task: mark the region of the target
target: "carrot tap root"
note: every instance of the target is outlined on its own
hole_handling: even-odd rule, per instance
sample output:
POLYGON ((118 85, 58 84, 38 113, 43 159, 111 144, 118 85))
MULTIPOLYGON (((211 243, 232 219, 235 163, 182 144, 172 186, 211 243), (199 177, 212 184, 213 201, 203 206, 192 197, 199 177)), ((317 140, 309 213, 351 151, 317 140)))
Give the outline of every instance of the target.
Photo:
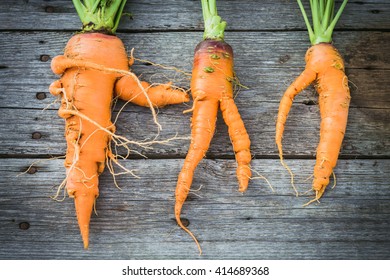
POLYGON ((191 184, 189 181, 189 184, 185 181, 184 181, 187 176, 184 175, 184 172, 181 172, 179 176, 184 178, 180 185, 178 184, 176 189, 175 200, 175 205, 174 209, 175 213, 175 218, 178 225, 181 228, 190 235, 192 239, 193 239, 197 246, 199 251, 199 255, 203 254, 202 253, 202 250, 200 245, 197 239, 193 233, 184 225, 180 217, 181 215, 181 210, 190 190, 189 186, 191 184))
MULTIPOLYGON (((129 145, 136 145, 143 148, 151 148, 152 144, 158 143, 165 144, 172 139, 139 142, 130 140, 125 137, 115 134, 115 126, 111 121, 111 106, 115 96, 115 88, 120 80, 130 80, 139 90, 135 94, 143 95, 152 111, 153 118, 160 132, 161 126, 158 122, 153 106, 159 106, 189 101, 188 96, 185 92, 175 88, 169 83, 155 87, 140 82, 135 74, 130 71, 129 67, 133 62, 133 50, 128 58, 123 42, 115 34, 126 0, 96 1, 91 10, 91 4, 85 5, 80 1, 74 0, 73 3, 83 24, 83 31, 71 37, 66 46, 63 54, 53 58, 51 64, 52 71, 56 74, 61 76, 59 80, 53 82, 49 88, 51 94, 61 96, 61 104, 58 112, 59 116, 65 119, 65 137, 67 144, 67 148, 65 160, 66 177, 58 188, 53 198, 58 200, 62 190, 66 191, 70 197, 74 197, 77 218, 85 249, 89 244, 89 225, 92 212, 95 208, 95 201, 99 194, 99 177, 107 164, 114 177, 123 174, 135 174, 119 162, 112 152, 112 142, 116 153, 117 147, 123 147, 130 153, 129 145), (120 168, 120 172, 114 172, 114 163, 120 168), (157 100, 154 105, 151 101, 157 100)), ((181 137, 172 137, 176 139, 181 137)))
POLYGON ((244 192, 247 188, 251 176, 250 161, 251 163, 250 142, 248 134, 233 98, 233 87, 236 81, 234 71, 233 50, 231 46, 223 40, 226 23, 217 15, 216 0, 202 0, 202 8, 205 26, 204 39, 195 47, 191 81, 190 87, 193 99, 193 104, 192 108, 184 111, 184 113, 192 112, 191 127, 191 142, 182 168, 178 176, 176 188, 175 216, 178 224, 184 230, 193 238, 201 252, 199 244, 195 237, 180 221, 180 212, 189 192, 196 167, 206 154, 214 134, 218 110, 220 109, 225 123, 228 127, 229 136, 233 147, 237 164, 236 173, 240 192, 244 192))
POLYGON ((290 167, 284 162, 282 143, 283 135, 287 118, 295 97, 298 94, 307 87, 315 80, 316 76, 316 72, 311 69, 305 69, 297 79, 288 87, 281 100, 279 106, 276 124, 275 141, 277 145, 280 161, 283 167, 287 170, 290 175, 290 179, 291 185, 294 191, 296 196, 299 196, 299 193, 294 183, 294 175, 290 167))
POLYGON ((116 84, 115 91, 118 97, 126 101, 129 101, 140 106, 149 107, 151 106, 156 107, 163 107, 167 105, 184 103, 189 101, 189 96, 184 90, 172 87, 172 81, 165 84, 152 85, 147 82, 139 82, 137 78, 133 76, 123 76, 116 84))
POLYGON ((281 164, 288 172, 290 176, 290 182, 291 186, 293 189, 295 193, 295 196, 298 197, 299 195, 299 193, 295 185, 294 178, 295 176, 290 167, 288 166, 283 157, 284 156, 279 154, 281 164))
POLYGON ((228 127, 228 131, 233 147, 235 153, 236 161, 238 165, 236 174, 238 179, 239 185, 239 191, 242 192, 246 191, 248 186, 249 180, 252 174, 251 173, 250 164, 251 160, 250 145, 250 140, 243 121, 238 111, 238 109, 234 101, 231 96, 227 97, 228 98, 223 98, 220 102, 220 106, 225 123, 228 127))
POLYGON ((319 104, 321 120, 320 125, 320 139, 317 147, 316 156, 316 162, 314 167, 312 188, 315 192, 315 199, 309 202, 318 201, 324 193, 337 162, 346 129, 350 99, 350 93, 348 85, 348 79, 345 73, 343 60, 337 50, 332 44, 332 32, 348 1, 344 0, 335 14, 334 9, 334 1, 329 0, 322 9, 319 8, 323 3, 316 0, 310 2, 313 24, 313 29, 310 23, 305 10, 300 0, 297 0, 307 27, 312 46, 307 51, 305 57, 306 66, 303 72, 287 89, 281 100, 279 108, 276 126, 276 134, 275 139, 278 146, 279 154, 282 161, 282 147, 281 143, 287 116, 292 105, 293 100, 296 95, 310 84, 315 81, 315 88, 319 97, 319 104))

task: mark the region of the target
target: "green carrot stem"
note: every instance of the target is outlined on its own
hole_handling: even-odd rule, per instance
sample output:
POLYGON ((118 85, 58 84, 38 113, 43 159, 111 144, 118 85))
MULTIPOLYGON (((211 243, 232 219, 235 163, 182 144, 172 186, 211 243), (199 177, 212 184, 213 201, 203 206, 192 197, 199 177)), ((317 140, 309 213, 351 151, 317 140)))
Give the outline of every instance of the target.
POLYGON ((72 0, 78 14, 83 25, 82 32, 95 31, 103 31, 108 33, 115 34, 116 30, 117 30, 122 13, 127 0, 72 0))
POLYGON ((226 25, 226 22, 222 20, 220 16, 218 16, 216 4, 216 0, 201 0, 203 17, 204 21, 204 33, 203 38, 206 39, 223 40, 224 38, 224 33, 226 25))
POLYGON ((343 0, 338 11, 334 17, 334 0, 310 0, 310 5, 312 17, 312 21, 313 25, 311 25, 308 18, 305 10, 301 1, 302 0, 297 0, 299 6, 305 22, 309 35, 310 40, 312 45, 320 43, 328 43, 332 42, 332 35, 334 28, 340 17, 348 1, 349 0, 343 0))

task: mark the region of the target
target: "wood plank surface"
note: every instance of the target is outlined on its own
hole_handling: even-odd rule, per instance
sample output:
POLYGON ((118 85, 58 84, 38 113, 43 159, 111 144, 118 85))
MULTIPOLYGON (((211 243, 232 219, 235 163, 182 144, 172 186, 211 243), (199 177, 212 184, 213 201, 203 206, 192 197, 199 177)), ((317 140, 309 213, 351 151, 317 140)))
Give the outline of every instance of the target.
MULTIPOLYGON (((304 68, 304 56, 309 44, 307 32, 235 32, 226 34, 226 39, 235 50, 235 70, 242 84, 250 88, 241 92, 236 102, 278 102, 287 86, 304 68), (289 47, 292 43, 294 48, 289 47)), ((2 32, 2 55, 0 59, 0 71, 1 75, 0 92, 6 92, 0 96, 0 107, 23 108, 44 108, 56 100, 48 92, 48 85, 57 78, 50 70, 51 57, 62 54, 67 40, 72 36, 72 32, 2 32), (42 97, 39 93, 44 93, 46 98, 42 97), (20 44, 11 43, 16 41, 20 44)), ((346 69, 349 76, 353 107, 367 107, 390 108, 390 98, 388 91, 390 84, 388 77, 390 72, 390 43, 390 36, 388 32, 377 32, 358 31, 335 33, 335 43, 345 59, 346 69)), ((169 33, 152 33, 118 34, 130 51, 131 47, 135 49, 135 57, 156 63, 176 67, 187 72, 191 71, 194 46, 201 40, 202 34, 189 32, 169 33)), ((187 77, 174 71, 165 71, 159 67, 149 66, 137 61, 132 70, 146 80, 156 82, 166 82, 169 78, 184 87, 188 87, 189 81, 187 77)), ((298 103, 316 99, 315 92, 311 89, 297 98, 298 103)))
MULTIPOLYGON (((3 116, 0 120, 1 138, 0 154, 8 157, 12 156, 35 155, 40 156, 49 155, 56 156, 65 154, 64 121, 58 117, 56 109, 43 111, 27 109, 2 109, 3 116)), ((348 126, 345 137, 341 156, 350 158, 361 157, 390 157, 390 118, 388 109, 351 108, 348 126)), ((298 103, 292 110, 288 120, 283 143, 286 156, 303 157, 313 157, 319 138, 319 123, 320 119, 317 106, 308 106, 298 103)), ((254 157, 272 156, 277 157, 277 150, 274 142, 275 128, 275 120, 279 104, 257 103, 248 104, 239 107, 251 138, 251 146, 254 157)), ((183 157, 188 150, 190 131, 190 116, 181 114, 186 107, 182 105, 175 108, 165 108, 159 112, 158 119, 163 128, 158 139, 162 140, 172 138, 176 134, 187 139, 173 141, 168 145, 155 145, 152 150, 140 149, 136 146, 131 146, 136 150, 143 153, 149 157, 183 157)), ((117 121, 117 134, 140 142, 146 139, 153 139, 157 133, 157 129, 152 119, 149 109, 129 105, 128 110, 121 113, 117 121)), ((233 150, 227 132, 227 128, 220 114, 217 123, 217 130, 208 153, 210 158, 233 157, 233 150)))
MULTIPOLYGON (((71 33, 45 32, 4 32, 5 39, 13 34, 21 43, 16 48, 9 45, 4 47, 5 54, 0 64, 8 66, 0 70, 3 75, 4 82, 0 84, 0 90, 5 93, 0 97, 3 117, 0 121, 0 126, 5 133, 0 136, 3 144, 0 148, 0 155, 60 155, 65 153, 65 143, 63 139, 63 120, 56 116, 56 99, 47 92, 48 85, 57 78, 50 71, 50 61, 40 61, 43 54, 53 57, 60 52, 71 33), (12 78, 20 73, 22 61, 26 61, 25 77, 19 79, 12 78), (35 42, 32 54, 27 42, 35 42), (31 137, 36 131, 42 135, 38 139, 31 137), (62 38, 57 43, 53 38, 62 38), (17 56, 11 56, 16 52, 17 56)), ((254 156, 273 156, 277 155, 274 141, 274 125, 280 98, 287 85, 302 71, 304 54, 308 45, 305 32, 289 32, 274 34, 269 32, 257 33, 229 33, 230 42, 236 49, 236 70, 241 82, 250 88, 239 92, 236 101, 252 138, 252 148, 254 156), (292 53, 282 41, 291 41, 298 37, 299 54, 292 53), (244 45, 240 43, 240 34, 245 34, 244 38, 253 38, 244 45), (258 57, 258 60, 249 61, 250 57, 258 57), (287 61, 281 59, 289 57, 287 61)), ((350 84, 352 97, 350 118, 341 157, 354 157, 389 156, 389 116, 388 111, 390 102, 388 73, 390 46, 387 42, 390 34, 386 32, 352 32, 345 35, 340 43, 341 52, 346 54, 346 66, 350 75, 350 84), (356 49, 345 46, 351 42, 359 42, 356 49)), ((167 65, 171 65, 188 72, 191 68, 193 47, 197 41, 193 33, 154 33, 150 34, 121 34, 126 45, 136 42, 134 46, 139 52, 140 58, 167 65), (182 40, 183 45, 176 45, 177 40, 182 40), (165 44, 167 48, 156 49, 165 44)), ((298 96, 290 116, 285 136, 285 152, 287 156, 314 156, 318 138, 319 116, 316 93, 312 87, 298 96), (304 133, 306 137, 301 139, 304 133)), ((117 123, 118 133, 127 137, 140 140, 153 137, 157 130, 152 120, 149 109, 128 105, 122 113, 117 123)), ((181 113, 191 105, 184 104, 161 109, 159 113, 159 120, 164 127, 169 127, 168 131, 163 131, 161 139, 172 137, 176 132, 185 137, 189 135, 189 116, 181 113)), ((133 68, 144 80, 164 82, 171 78, 184 87, 188 87, 188 78, 173 71, 164 71, 158 67, 148 66, 139 63, 133 68)), ((226 132, 226 128, 220 116, 218 123, 218 131, 208 154, 211 158, 232 156, 232 149, 226 132)), ((174 146, 157 147, 146 155, 150 157, 184 156, 188 147, 188 141, 180 141, 174 146)))
MULTIPOLYGON (((48 87, 57 77, 50 70, 51 58, 62 53, 67 41, 81 25, 70 0, 4 0, 0 4, 0 259, 390 259, 390 78, 390 2, 382 0, 349 1, 333 36, 334 43, 344 58, 352 97, 348 125, 336 171, 337 185, 333 190, 330 185, 320 203, 302 207, 311 197, 310 188, 320 121, 316 90, 311 86, 297 97, 288 119, 283 142, 286 161, 292 169, 301 195, 296 198, 290 184, 290 176, 280 164, 274 140, 276 117, 280 99, 286 88, 304 68, 304 56, 309 44, 308 34, 295 0, 262 1, 226 0, 218 2, 219 12, 228 23, 225 39, 235 50, 235 71, 243 85, 235 99, 251 139, 253 157, 252 168, 268 179, 274 188, 274 193, 263 179, 253 179, 245 194, 238 193, 235 172, 236 165, 226 126, 219 114, 216 132, 208 153, 196 171, 192 191, 184 206, 182 218, 189 220, 189 227, 199 239, 204 253, 200 258, 193 240, 175 224, 173 210, 176 181, 189 145, 190 114, 182 114, 193 102, 158 109, 158 118, 163 128, 159 136, 161 140, 177 135, 182 138, 165 145, 156 145, 149 151, 133 145, 129 159, 120 162, 128 168, 135 169, 141 180, 127 175, 116 177, 121 190, 115 187, 111 174, 106 170, 100 177, 100 194, 96 207, 98 215, 91 219, 90 250, 83 250, 72 199, 66 197, 61 203, 50 199, 65 176, 63 161, 57 158, 65 154, 64 121, 57 116, 58 100, 49 94, 48 87), (32 163, 34 168, 24 173, 32 163)), ((174 67, 190 73, 194 47, 201 40, 203 26, 199 1, 152 0, 148 1, 128 1, 125 9, 133 15, 123 17, 117 33, 129 51, 135 47, 135 58, 174 67)), ((149 109, 128 104, 121 112, 116 123, 118 134, 139 141, 155 137, 157 132, 149 109)), ((189 86, 188 76, 137 60, 132 69, 141 79, 153 82, 171 81, 187 90, 189 86)), ((113 108, 113 119, 124 104, 119 100, 113 108)))
MULTIPOLYGON (((227 30, 285 30, 306 29, 305 25, 295 0, 264 0, 260 1, 242 0, 229 0, 218 3, 218 11, 228 23, 227 30), (244 21, 242 15, 246 15, 244 21)), ((182 30, 202 30, 203 26, 200 3, 190 0, 182 1, 172 0, 162 1, 158 0, 136 1, 127 1, 125 11, 132 14, 132 17, 124 16, 121 21, 119 31, 182 30)), ((80 29, 81 23, 70 0, 61 0, 49 1, 41 0, 2 0, 0 4, 0 30, 75 30, 80 29)), ((337 26, 338 29, 366 29, 389 30, 390 3, 385 0, 373 0, 371 1, 349 1, 344 13, 337 26)), ((307 11, 309 6, 305 5, 307 11)))
MULTIPOLYGON (((278 160, 262 159, 253 161, 253 168, 268 178, 274 188, 274 193, 263 180, 252 180, 247 192, 242 194, 237 191, 234 160, 203 160, 199 166, 193 185, 195 190, 202 186, 200 190, 192 192, 183 209, 182 217, 190 220, 189 228, 197 235, 204 251, 202 259, 382 259, 390 259, 390 201, 389 176, 390 160, 341 160, 335 171, 338 183, 334 189, 329 189, 320 204, 313 204, 306 207, 301 206, 310 198, 309 194, 295 197, 289 182, 289 175, 280 165, 278 160)), ((107 171, 100 176, 100 194, 96 206, 98 214, 91 219, 90 250, 83 250, 72 201, 69 197, 60 203, 49 198, 63 179, 64 171, 61 159, 37 163, 33 174, 21 174, 34 159, 2 159, 0 184, 7 187, 0 188, 0 221, 1 259, 199 259, 197 248, 191 238, 177 227, 173 219, 173 206, 175 181, 183 159, 159 160, 130 160, 122 162, 126 167, 137 169, 141 180, 126 176, 117 177, 121 191, 114 187, 111 176, 107 171)), ((305 180, 310 174, 314 160, 288 160, 294 172, 300 171, 297 181, 299 189, 302 193, 310 188, 310 182, 305 180)))

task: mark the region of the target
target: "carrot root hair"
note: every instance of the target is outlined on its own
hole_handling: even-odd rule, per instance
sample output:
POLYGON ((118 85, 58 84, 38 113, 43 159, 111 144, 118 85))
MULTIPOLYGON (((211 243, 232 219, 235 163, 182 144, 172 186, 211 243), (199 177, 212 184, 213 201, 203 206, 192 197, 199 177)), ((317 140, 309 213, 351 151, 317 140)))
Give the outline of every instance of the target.
POLYGON ((199 255, 202 255, 202 249, 199 242, 193 233, 185 226, 183 224, 180 218, 177 221, 177 223, 181 229, 183 229, 185 232, 189 234, 196 244, 199 252, 199 255))
POLYGON ((257 176, 249 178, 252 180, 260 179, 265 181, 270 189, 271 189, 272 192, 275 192, 275 190, 271 183, 270 182, 265 176, 261 174, 257 171, 253 169, 252 170, 251 168, 252 172, 256 173, 257 176))

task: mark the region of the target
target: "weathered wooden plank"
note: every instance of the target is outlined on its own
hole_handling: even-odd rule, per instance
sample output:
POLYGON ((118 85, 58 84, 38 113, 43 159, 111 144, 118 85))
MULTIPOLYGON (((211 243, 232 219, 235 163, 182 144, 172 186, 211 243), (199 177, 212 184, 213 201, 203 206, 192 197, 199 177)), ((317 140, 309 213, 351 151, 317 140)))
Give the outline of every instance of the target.
MULTIPOLYGON (((275 189, 274 194, 263 180, 252 180, 246 194, 238 193, 232 149, 225 126, 220 116, 215 136, 206 159, 201 162, 196 172, 193 189, 183 209, 183 217, 189 219, 190 227, 199 239, 204 251, 203 259, 390 259, 390 247, 389 126, 389 31, 390 2, 380 0, 350 1, 337 27, 333 41, 344 57, 351 87, 352 102, 349 122, 340 160, 335 170, 337 187, 327 191, 320 204, 301 207, 310 197, 306 194, 294 198, 288 173, 279 163, 274 142, 274 123, 280 97, 287 86, 303 68, 303 58, 308 45, 308 37, 296 1, 269 1, 229 0, 218 3, 220 14, 229 22, 225 38, 235 49, 236 70, 241 82, 250 89, 240 91, 236 101, 251 137, 254 156, 252 167, 270 180, 275 189)), ((57 103, 42 111, 56 99, 48 94, 48 86, 56 77, 50 71, 50 59, 61 52, 72 31, 79 30, 80 24, 71 2, 62 0, 22 0, 18 1, 0 1, 0 45, 2 53, 0 60, 0 155, 7 158, 0 158, 0 259, 194 259, 199 255, 191 238, 177 227, 173 217, 174 190, 183 159, 188 147, 188 139, 174 142, 172 146, 157 146, 151 151, 143 151, 151 158, 122 161, 129 168, 136 169, 142 180, 126 176, 117 178, 122 191, 117 190, 107 169, 101 177, 101 194, 97 202, 98 216, 93 216, 91 224, 91 248, 83 251, 71 198, 58 203, 49 198, 66 175, 61 160, 39 161, 30 174, 19 175, 37 158, 64 154, 63 122, 56 114, 57 103)), ((133 12, 134 20, 123 17, 118 34, 129 49, 135 47, 137 57, 190 71, 194 46, 201 39, 203 26, 199 1, 128 1, 126 10, 133 12)), ((315 149, 318 138, 319 115, 314 91, 311 87, 297 98, 288 121, 284 139, 284 147, 288 163, 296 175, 296 184, 302 194, 309 189, 315 149)), ((118 133, 136 139, 152 138, 156 132, 149 109, 128 105, 118 119, 118 133)), ((189 116, 181 113, 190 103, 159 110, 159 119, 164 128, 160 138, 172 137, 177 131, 181 136, 189 136, 189 116)), ((182 87, 188 87, 188 79, 174 72, 169 72, 138 62, 132 69, 144 79, 155 81, 173 80, 182 87)))
MULTIPOLYGON (((23 156, 38 155, 42 156, 55 155, 61 155, 65 154, 64 121, 58 117, 55 110, 42 111, 29 109, 1 109, 0 128, 2 132, 0 136, 0 154, 10 156, 23 156)), ((390 116, 387 109, 351 108, 347 130, 342 147, 341 156, 347 158, 364 157, 388 157, 390 152, 390 116)), ((317 106, 309 106, 302 104, 295 104, 290 113, 284 136, 284 151, 286 156, 301 157, 314 157, 319 135, 319 112, 317 106)), ((277 150, 274 142, 275 130, 275 120, 278 108, 278 103, 262 103, 256 104, 247 103, 238 105, 250 136, 253 156, 257 157, 272 156, 277 156, 277 150)), ((117 134, 133 140, 141 141, 145 139, 151 139, 156 136, 157 130, 149 109, 128 105, 126 110, 121 113, 117 122, 117 134)), ((160 110, 158 119, 163 128, 159 138, 161 140, 173 137, 177 134, 182 137, 190 137, 190 116, 181 114, 188 106, 180 105, 160 110)), ((211 158, 228 157, 233 157, 233 152, 227 132, 227 128, 220 115, 217 122, 217 131, 213 139, 207 156, 211 158)), ((143 153, 149 157, 184 157, 188 149, 189 139, 173 141, 170 145, 157 145, 151 150, 145 150, 133 145, 133 149, 143 153)))
MULTIPOLYGON (((267 30, 306 29, 296 1, 288 1, 284 0, 274 1, 269 0, 260 2, 247 0, 231 0, 218 3, 219 14, 228 22, 227 30, 267 30), (242 14, 245 14, 245 20, 243 20, 242 14)), ((52 1, 38 0, 25 0, 13 1, 0 1, 0 28, 4 30, 32 30, 80 30, 81 24, 71 1, 61 0, 52 1)), ((203 26, 201 14, 201 7, 199 1, 177 1, 173 0, 165 1, 153 0, 155 1, 128 1, 125 11, 132 13, 133 21, 128 17, 123 17, 120 26, 121 31, 144 30, 202 30, 203 26)), ((386 1, 349 1, 347 6, 337 26, 340 29, 389 29, 390 4, 386 1)))
MULTIPOLYGON (((236 101, 245 103, 278 102, 287 86, 304 68, 304 55, 308 45, 307 34, 303 32, 248 32, 236 33, 227 33, 227 39, 235 49, 235 70, 242 84, 250 88, 242 91, 236 101), (291 49, 291 44, 295 46, 291 49)), ((47 32, 2 32, 0 39, 3 54, 0 58, 0 107, 17 108, 38 108, 43 109, 55 100, 48 92, 48 85, 57 78, 50 70, 50 58, 61 53, 71 33, 47 32)), ((387 53, 390 53, 389 33, 383 32, 345 32, 338 37, 336 42, 346 61, 347 74, 349 74, 352 99, 351 107, 376 108, 390 108, 389 79, 389 70, 390 61, 387 53)), ((194 46, 201 37, 201 33, 149 33, 145 34, 119 34, 128 48, 134 47, 136 57, 171 66, 190 72, 194 46)), ((139 62, 132 68, 136 74, 141 75, 143 79, 161 82, 165 82, 170 78, 183 87, 189 87, 189 78, 172 71, 165 71, 157 67, 147 66, 139 62)), ((297 102, 307 102, 316 99, 312 89, 298 97, 297 102)))
MULTIPOLYGON (((245 194, 238 193, 233 160, 203 160, 196 172, 193 188, 203 187, 191 194, 184 207, 182 216, 190 221, 190 227, 200 240, 204 253, 201 259, 390 259, 390 199, 389 176, 390 160, 341 160, 336 169, 337 187, 327 191, 320 204, 315 203, 307 207, 301 206, 310 198, 306 195, 296 198, 292 193, 289 176, 277 160, 261 160, 253 161, 253 168, 266 176, 274 187, 273 193, 263 180, 253 180, 245 194)), ((130 160, 121 162, 129 168, 137 168, 140 180, 125 176, 116 178, 123 191, 115 189, 110 175, 106 172, 100 176, 101 193, 97 203, 98 216, 93 216, 91 224, 91 248, 83 251, 74 214, 73 203, 69 197, 62 202, 55 202, 48 197, 55 192, 55 186, 61 182, 65 173, 60 160, 37 163, 35 173, 19 175, 34 159, 0 159, 0 198, 0 259, 190 259, 199 258, 196 246, 188 235, 177 228, 173 219, 174 187, 183 160, 130 160)), ((297 184, 301 193, 310 188, 310 182, 305 180, 314 164, 314 160, 288 160, 290 165, 297 174, 297 184)))
MULTIPOLYGON (((22 71, 10 70, 0 70, 5 75, 0 77, 0 108, 34 108, 40 110, 46 108, 57 109, 59 103, 55 103, 57 99, 48 92, 48 88, 51 82, 58 78, 53 75, 48 68, 45 73, 38 74, 34 67, 27 67, 23 73, 23 78, 9 78, 12 76, 20 76, 22 71)), ((298 69, 294 67, 288 68, 273 68, 239 65, 235 66, 241 83, 249 89, 241 89, 236 99, 237 104, 254 103, 260 104, 267 102, 275 103, 279 102, 284 92, 288 86, 303 69, 298 69)), ((349 84, 352 98, 350 106, 355 108, 390 109, 390 96, 389 92, 390 84, 389 80, 390 70, 347 69, 347 74, 350 82, 349 84)), ((167 82, 168 79, 175 81, 175 85, 181 86, 186 89, 190 86, 188 79, 183 79, 180 75, 176 75, 169 71, 165 71, 158 68, 137 64, 132 68, 135 74, 140 74, 140 79, 149 81, 162 82, 167 82), (153 75, 153 73, 160 73, 153 75)), ((313 87, 310 87, 295 98, 295 103, 309 104, 317 102, 317 95, 313 87)))

